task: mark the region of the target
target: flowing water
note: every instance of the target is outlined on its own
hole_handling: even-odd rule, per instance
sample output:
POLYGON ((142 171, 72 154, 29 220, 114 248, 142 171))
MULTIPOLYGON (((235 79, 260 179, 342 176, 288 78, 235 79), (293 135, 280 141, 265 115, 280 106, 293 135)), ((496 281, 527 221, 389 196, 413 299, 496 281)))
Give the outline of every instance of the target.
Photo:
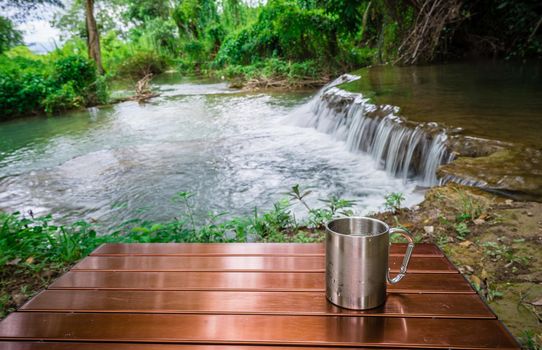
MULTIPOLYGON (((424 192, 418 186, 427 187, 440 183, 435 174, 439 165, 451 161, 454 156, 445 146, 451 129, 460 127, 465 135, 515 142, 542 149, 542 78, 540 64, 516 66, 505 64, 460 64, 422 67, 376 67, 358 72, 362 79, 346 75, 318 92, 260 93, 244 93, 228 88, 225 83, 182 79, 175 75, 165 75, 155 82, 162 95, 145 105, 128 102, 105 108, 96 108, 55 117, 30 117, 0 123, 0 211, 32 211, 39 214, 53 213, 61 223, 83 218, 110 226, 132 219, 169 220, 180 211, 170 199, 179 191, 193 192, 198 218, 209 211, 240 215, 252 215, 254 208, 267 209, 295 184, 313 187, 314 194, 308 200, 312 206, 333 195, 357 201, 356 211, 361 215, 382 208, 385 193, 404 192, 409 206, 421 200, 424 192), (338 89, 333 85, 349 81, 338 89)), ((304 215, 299 205, 295 210, 298 215, 304 215)))
POLYGON ((361 214, 382 208, 384 194, 391 192, 403 192, 409 205, 420 201, 423 195, 413 180, 398 177, 380 166, 371 155, 352 151, 343 139, 299 124, 299 120, 313 119, 314 92, 241 94, 222 83, 183 80, 173 76, 166 76, 156 82, 161 96, 144 105, 128 102, 105 108, 96 108, 55 117, 31 117, 0 123, 0 211, 32 211, 39 214, 53 213, 61 223, 83 218, 111 226, 133 218, 166 220, 175 216, 180 209, 170 201, 176 192, 185 191, 193 192, 198 216, 208 211, 227 212, 231 215, 252 214, 253 208, 268 209, 293 185, 314 186, 314 193, 308 202, 318 206, 318 199, 334 195, 358 201, 356 209, 361 214))
POLYGON ((433 123, 425 124, 407 125, 407 120, 398 116, 399 108, 388 105, 379 106, 372 103, 363 94, 348 92, 335 86, 344 81, 354 81, 360 77, 352 75, 344 75, 322 90, 320 94, 304 107, 308 112, 298 115, 298 124, 307 127, 312 127, 320 131, 331 135, 345 142, 349 151, 369 155, 373 160, 377 168, 402 179, 405 183, 410 179, 414 179, 421 185, 427 187, 437 185, 441 183, 436 174, 438 167, 453 160, 453 154, 446 145, 447 135, 446 130, 433 123))

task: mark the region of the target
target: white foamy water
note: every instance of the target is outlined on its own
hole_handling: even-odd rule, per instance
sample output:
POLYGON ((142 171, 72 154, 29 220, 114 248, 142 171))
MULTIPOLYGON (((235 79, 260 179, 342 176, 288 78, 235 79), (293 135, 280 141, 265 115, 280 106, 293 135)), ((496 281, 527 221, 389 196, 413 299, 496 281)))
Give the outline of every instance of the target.
MULTIPOLYGON (((53 213, 64 222, 81 218, 97 221, 106 225, 113 225, 135 217, 153 220, 167 220, 178 214, 179 208, 169 200, 177 191, 193 191, 197 211, 200 218, 206 211, 226 212, 230 215, 251 215, 254 208, 267 209, 295 184, 313 187, 313 195, 307 199, 310 205, 322 205, 317 199, 326 199, 333 195, 357 201, 356 211, 361 214, 380 209, 388 192, 404 192, 408 205, 419 202, 423 196, 414 181, 395 176, 380 165, 369 153, 351 152, 349 144, 334 135, 294 124, 293 119, 308 119, 314 111, 304 107, 312 97, 306 93, 240 94, 220 84, 169 83, 162 86, 164 94, 145 106, 130 101, 105 109, 93 109, 60 117, 20 119, 0 124, 0 211, 31 210, 40 213, 53 213)), ((297 206, 296 213, 303 216, 303 209, 297 206)))

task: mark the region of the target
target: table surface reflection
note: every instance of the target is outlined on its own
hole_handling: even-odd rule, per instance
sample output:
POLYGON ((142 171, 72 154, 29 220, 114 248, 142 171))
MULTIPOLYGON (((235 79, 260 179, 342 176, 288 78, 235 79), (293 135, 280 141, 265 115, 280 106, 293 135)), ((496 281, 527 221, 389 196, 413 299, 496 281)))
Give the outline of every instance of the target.
MULTIPOLYGON (((12 350, 73 349, 103 349, 168 350, 173 349, 218 350, 281 349, 302 350, 317 347, 332 348, 456 348, 461 349, 520 348, 515 340, 463 277, 435 245, 418 243, 412 258, 409 273, 399 284, 388 287, 388 298, 384 305, 375 309, 360 311, 343 309, 330 304, 325 297, 324 245, 320 244, 173 244, 106 244, 98 248, 50 286, 0 323, 0 348, 12 350)), ((392 272, 398 269, 405 247, 401 244, 393 244, 390 250, 390 265, 392 272)))

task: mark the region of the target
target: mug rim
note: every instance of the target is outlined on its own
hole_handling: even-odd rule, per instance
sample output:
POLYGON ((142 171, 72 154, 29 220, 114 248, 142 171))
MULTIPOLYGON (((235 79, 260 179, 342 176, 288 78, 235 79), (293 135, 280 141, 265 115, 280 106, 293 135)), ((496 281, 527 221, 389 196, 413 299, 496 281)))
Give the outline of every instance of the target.
POLYGON ((359 238, 368 238, 380 236, 388 233, 390 229, 389 225, 384 222, 380 220, 368 217, 360 216, 354 216, 350 217, 346 217, 336 218, 325 222, 325 227, 326 231, 342 236, 348 237, 359 238), (342 233, 332 230, 329 226, 330 223, 343 220, 353 220, 351 219, 357 220, 361 220, 359 219, 376 222, 384 226, 385 230, 381 232, 375 234, 367 235, 360 235, 346 234, 342 233))

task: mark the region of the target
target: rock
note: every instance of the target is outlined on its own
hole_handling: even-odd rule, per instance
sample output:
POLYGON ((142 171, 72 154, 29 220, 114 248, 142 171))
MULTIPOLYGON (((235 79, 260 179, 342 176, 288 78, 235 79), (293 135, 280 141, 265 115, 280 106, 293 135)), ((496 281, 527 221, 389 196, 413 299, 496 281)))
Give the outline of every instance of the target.
POLYGON ((511 146, 490 154, 476 157, 467 157, 463 154, 452 162, 440 167, 437 172, 439 177, 449 181, 481 188, 487 191, 508 196, 517 200, 527 200, 542 201, 542 168, 540 164, 542 160, 542 151, 535 149, 517 146, 511 146))
POLYGON ((511 199, 507 199, 506 201, 505 199, 505 204, 508 205, 512 205, 513 204, 513 200, 511 199))
POLYGON ((542 306, 542 298, 539 299, 530 303, 533 305, 536 306, 542 306))
POLYGON ((480 218, 473 220, 473 223, 476 225, 480 225, 485 223, 486 221, 483 219, 480 218))
POLYGON ((529 211, 528 213, 527 211, 527 216, 532 217, 533 215, 533 213, 529 211))
POLYGON ((464 268, 468 273, 473 273, 474 271, 474 269, 469 265, 465 265, 464 268))
POLYGON ((430 235, 434 233, 434 226, 424 226, 424 230, 426 234, 430 234, 430 235))

